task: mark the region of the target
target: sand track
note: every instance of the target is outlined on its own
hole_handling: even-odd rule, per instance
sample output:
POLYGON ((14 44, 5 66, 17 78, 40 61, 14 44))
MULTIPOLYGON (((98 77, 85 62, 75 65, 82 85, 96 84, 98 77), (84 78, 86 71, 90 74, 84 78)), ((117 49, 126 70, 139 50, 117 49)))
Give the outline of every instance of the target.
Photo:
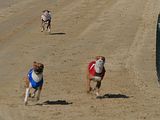
POLYGON ((150 120, 159 120, 160 116, 159 88, 157 87, 155 65, 155 39, 157 15, 159 12, 160 1, 154 0, 67 0, 54 0, 50 1, 34 0, 29 1, 22 1, 5 10, 11 12, 4 17, 4 12, 0 12, 0 65, 1 67, 0 72, 1 78, 0 82, 1 86, 0 99, 0 120, 50 120, 54 119, 61 120, 107 120, 141 120, 145 119, 150 120), (44 63, 45 67, 45 83, 40 102, 40 104, 48 100, 52 101, 63 100, 73 104, 63 105, 47 105, 41 106, 36 104, 34 100, 29 102, 29 106, 25 107, 23 104, 23 99, 22 95, 24 90, 22 78, 26 75, 28 70, 34 60, 44 63), (99 100, 91 95, 87 95, 85 91, 85 73, 88 62, 93 59, 97 55, 104 55, 107 59, 106 68, 107 72, 103 82, 101 94, 113 94, 112 98, 107 98, 99 100), (53 11, 52 34, 40 33, 40 16, 41 12, 45 7, 53 11), (122 97, 127 95, 129 98, 122 97))

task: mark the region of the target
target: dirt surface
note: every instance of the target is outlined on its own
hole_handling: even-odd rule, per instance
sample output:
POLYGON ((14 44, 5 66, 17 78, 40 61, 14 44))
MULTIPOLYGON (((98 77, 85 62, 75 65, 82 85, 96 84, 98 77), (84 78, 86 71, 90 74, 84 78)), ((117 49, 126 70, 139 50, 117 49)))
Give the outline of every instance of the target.
POLYGON ((0 14, 0 77, 0 120, 145 120, 160 120, 160 87, 158 89, 155 65, 156 22, 160 7, 160 0, 27 0, 23 0, 8 7, 1 9, 0 14), (29 106, 24 106, 23 100, 24 86, 23 78, 27 73, 31 66, 33 61, 43 62, 45 66, 44 75, 45 82, 40 101, 29 100, 29 106), (86 70, 88 63, 97 55, 102 55, 106 57, 106 75, 103 81, 101 93, 105 97, 102 99, 98 99, 93 95, 86 94, 86 70), (46 32, 40 33, 40 17, 42 9, 47 9, 51 10, 53 19, 52 22, 52 31, 50 35, 46 32))

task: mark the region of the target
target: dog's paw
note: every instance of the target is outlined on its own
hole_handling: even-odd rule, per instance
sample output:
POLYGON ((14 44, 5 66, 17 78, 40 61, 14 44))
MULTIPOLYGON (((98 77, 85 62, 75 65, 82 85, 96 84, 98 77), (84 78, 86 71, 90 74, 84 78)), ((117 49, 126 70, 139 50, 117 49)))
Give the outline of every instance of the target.
POLYGON ((97 97, 100 96, 99 92, 97 92, 95 93, 97 97))
POLYGON ((35 96, 34 92, 32 95, 31 93, 31 98, 34 98, 35 96))
POLYGON ((50 31, 52 30, 48 28, 48 33, 52 32, 50 31))
POLYGON ((41 99, 38 97, 37 96, 36 101, 39 101, 41 99))
POLYGON ((24 103, 26 107, 28 104, 28 102, 26 101, 24 103))
POLYGON ((41 31, 42 33, 44 30, 44 28, 42 28, 41 31))

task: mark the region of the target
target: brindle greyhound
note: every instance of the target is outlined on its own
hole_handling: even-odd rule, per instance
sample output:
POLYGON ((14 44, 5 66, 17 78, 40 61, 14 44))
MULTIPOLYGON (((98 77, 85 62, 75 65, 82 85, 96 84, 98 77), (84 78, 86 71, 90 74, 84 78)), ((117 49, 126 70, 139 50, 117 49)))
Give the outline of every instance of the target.
POLYGON ((42 27, 41 31, 42 33, 45 29, 47 32, 47 29, 49 33, 51 30, 51 14, 49 10, 45 10, 41 12, 43 12, 43 14, 41 16, 41 27, 42 27), (46 30, 45 28, 46 25, 46 30))

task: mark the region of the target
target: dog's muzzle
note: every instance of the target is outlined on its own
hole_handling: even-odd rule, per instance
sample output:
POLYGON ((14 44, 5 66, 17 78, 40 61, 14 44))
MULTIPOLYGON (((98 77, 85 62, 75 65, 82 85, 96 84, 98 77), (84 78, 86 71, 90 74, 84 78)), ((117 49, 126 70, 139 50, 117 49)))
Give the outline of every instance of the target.
POLYGON ((101 73, 103 69, 104 65, 105 62, 101 59, 100 59, 96 61, 95 68, 96 73, 101 73))
POLYGON ((41 74, 43 72, 43 68, 39 69, 34 69, 35 73, 37 74, 41 74))

